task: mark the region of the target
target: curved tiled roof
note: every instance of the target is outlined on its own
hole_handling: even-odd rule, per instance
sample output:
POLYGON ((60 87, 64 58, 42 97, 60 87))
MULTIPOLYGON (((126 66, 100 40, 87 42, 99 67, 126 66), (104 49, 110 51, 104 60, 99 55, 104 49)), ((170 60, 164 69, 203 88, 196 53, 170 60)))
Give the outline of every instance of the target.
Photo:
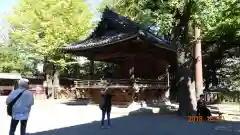
POLYGON ((128 40, 134 38, 138 36, 141 38, 147 39, 150 42, 159 47, 173 51, 176 51, 176 48, 171 45, 170 43, 165 40, 162 39, 156 35, 152 33, 147 30, 143 29, 136 23, 132 21, 126 17, 120 15, 113 11, 108 8, 106 8, 103 13, 102 17, 97 26, 92 32, 85 40, 75 43, 74 43, 62 48, 62 49, 66 51, 83 50, 100 47, 112 44, 119 42, 128 40))
POLYGON ((82 41, 78 43, 71 44, 70 46, 64 47, 64 50, 82 50, 98 47, 100 47, 116 43, 121 41, 125 41, 126 40, 131 39, 137 36, 137 34, 135 33, 118 33, 118 34, 107 36, 102 36, 98 38, 90 38, 82 41))

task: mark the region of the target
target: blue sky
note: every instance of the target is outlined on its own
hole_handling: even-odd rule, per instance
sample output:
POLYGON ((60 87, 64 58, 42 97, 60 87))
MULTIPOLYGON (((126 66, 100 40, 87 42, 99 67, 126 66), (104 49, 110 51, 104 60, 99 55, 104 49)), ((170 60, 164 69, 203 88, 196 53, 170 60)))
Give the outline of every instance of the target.
POLYGON ((16 4, 17 4, 17 1, 19 0, 0 0, 0 13, 11 11, 12 7, 16 4))
POLYGON ((11 13, 11 12, 13 8, 13 6, 17 4, 18 0, 0 0, 0 43, 5 41, 4 40, 4 39, 8 39, 8 23, 3 19, 4 17, 7 13, 11 13))

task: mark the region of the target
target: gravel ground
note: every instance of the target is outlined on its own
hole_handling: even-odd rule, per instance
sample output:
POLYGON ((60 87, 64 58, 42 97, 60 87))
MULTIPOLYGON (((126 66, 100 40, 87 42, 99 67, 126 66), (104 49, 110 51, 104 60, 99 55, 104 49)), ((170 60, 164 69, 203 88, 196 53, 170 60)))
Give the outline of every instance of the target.
MULTIPOLYGON (((240 123, 228 123, 224 122, 218 123, 190 123, 186 120, 175 116, 166 115, 162 116, 126 116, 127 108, 113 108, 112 121, 112 127, 109 129, 99 129, 99 120, 101 114, 98 107, 93 105, 82 106, 80 105, 69 105, 61 104, 60 101, 53 101, 37 101, 32 110, 29 120, 28 124, 27 131, 30 135, 114 135, 171 135, 214 135, 240 135, 240 123)), ((7 135, 9 130, 10 118, 6 114, 6 107, 4 101, 6 100, 2 97, 0 97, 0 135, 7 135)), ((18 127, 16 135, 20 134, 19 133, 19 129, 18 127)))

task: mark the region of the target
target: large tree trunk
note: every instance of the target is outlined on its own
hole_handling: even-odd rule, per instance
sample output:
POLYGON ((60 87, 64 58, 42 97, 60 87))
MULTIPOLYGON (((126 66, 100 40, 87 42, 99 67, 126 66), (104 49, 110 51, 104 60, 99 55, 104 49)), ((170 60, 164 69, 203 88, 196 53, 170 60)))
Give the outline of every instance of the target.
POLYGON ((54 70, 53 81, 53 87, 54 85, 53 90, 53 96, 55 100, 57 97, 57 92, 60 88, 60 77, 59 79, 60 75, 60 68, 58 66, 54 66, 54 70))
POLYGON ((187 61, 187 60, 185 57, 185 53, 183 52, 181 53, 179 53, 178 60, 179 64, 177 70, 177 74, 176 76, 178 81, 177 86, 178 90, 179 102, 179 109, 178 111, 181 116, 186 116, 193 115, 196 109, 196 104, 197 104, 196 100, 195 85, 194 76, 192 71, 190 67, 192 63, 191 61, 187 61))
POLYGON ((47 58, 45 56, 44 61, 44 71, 46 76, 45 77, 47 85, 46 89, 45 90, 46 95, 47 99, 50 98, 54 97, 53 96, 53 88, 52 90, 53 82, 52 80, 53 76, 53 68, 52 64, 48 62, 47 58))
POLYGON ((180 20, 178 24, 174 29, 174 40, 173 38, 174 43, 177 47, 177 60, 178 64, 177 67, 176 80, 177 78, 176 85, 177 90, 178 88, 178 93, 179 109, 178 111, 180 115, 192 115, 196 109, 196 99, 195 86, 193 78, 193 74, 191 69, 192 67, 193 61, 191 55, 189 58, 189 53, 187 47, 189 44, 189 39, 188 30, 191 13, 193 3, 190 3, 193 1, 186 1, 186 4, 182 16, 180 12, 176 15, 176 19, 180 20))
POLYGON ((46 88, 47 93, 46 91, 47 95, 46 94, 47 98, 52 98, 53 96, 53 86, 52 88, 53 84, 52 80, 53 76, 52 67, 53 66, 47 65, 45 70, 47 71, 45 72, 46 74, 47 90, 46 88))
POLYGON ((177 84, 176 86, 177 82, 176 73, 177 69, 176 65, 173 66, 172 64, 170 70, 171 74, 170 81, 171 82, 170 85, 170 100, 173 101, 179 102, 178 101, 177 88, 177 84))
POLYGON ((196 98, 195 89, 194 84, 195 86, 193 79, 193 75, 192 71, 187 68, 183 67, 179 67, 181 68, 178 68, 178 77, 180 77, 180 81, 178 85, 179 93, 179 110, 178 110, 180 115, 186 116, 193 115, 196 109, 196 98))

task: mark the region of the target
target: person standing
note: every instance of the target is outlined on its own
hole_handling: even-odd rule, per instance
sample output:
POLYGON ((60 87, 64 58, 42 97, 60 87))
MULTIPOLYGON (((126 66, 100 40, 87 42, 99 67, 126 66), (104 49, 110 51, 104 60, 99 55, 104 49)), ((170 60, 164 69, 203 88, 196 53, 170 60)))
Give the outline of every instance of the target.
POLYGON ((102 128, 104 128, 104 125, 105 115, 107 115, 108 127, 106 128, 110 128, 111 125, 110 118, 112 103, 112 95, 109 89, 107 87, 105 91, 101 93, 101 99, 100 108, 102 112, 101 127, 102 128))
POLYGON ((28 82, 30 82, 26 79, 20 79, 18 88, 11 92, 8 97, 7 96, 6 103, 7 105, 11 103, 20 93, 21 95, 18 99, 13 106, 12 111, 12 113, 11 118, 12 116, 10 127, 9 135, 14 135, 15 133, 16 128, 20 120, 21 125, 20 130, 21 135, 26 135, 26 128, 29 115, 31 108, 34 103, 34 98, 32 93, 28 90, 29 86, 28 82))

